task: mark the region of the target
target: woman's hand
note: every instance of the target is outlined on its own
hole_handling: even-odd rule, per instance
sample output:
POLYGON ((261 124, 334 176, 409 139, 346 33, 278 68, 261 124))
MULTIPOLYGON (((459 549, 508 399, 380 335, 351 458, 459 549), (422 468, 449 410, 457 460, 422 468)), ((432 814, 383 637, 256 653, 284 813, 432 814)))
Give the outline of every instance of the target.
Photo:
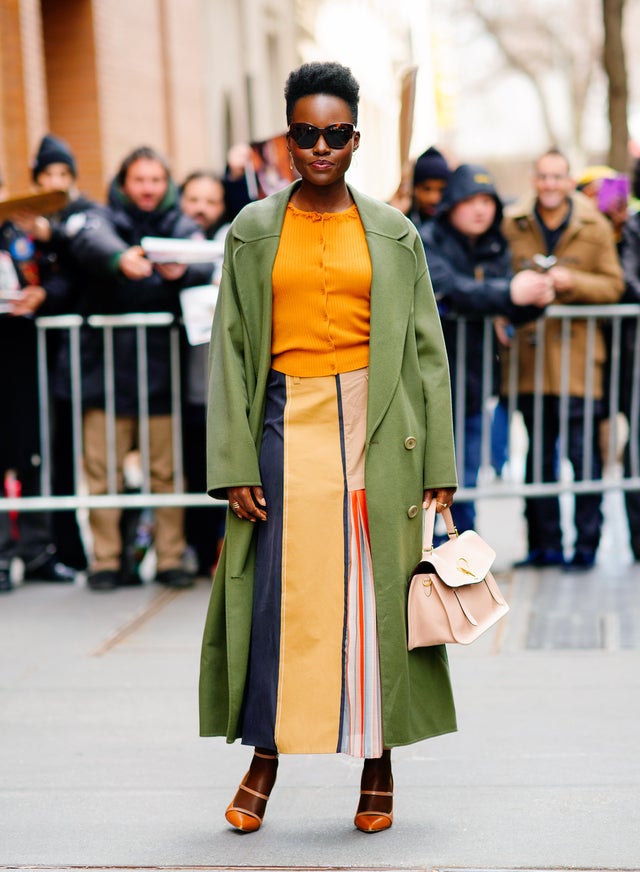
POLYGON ((453 503, 456 488, 435 488, 430 490, 425 490, 423 498, 423 508, 428 508, 432 499, 436 499, 436 513, 441 513, 446 508, 450 508, 453 503))
POLYGON ((254 523, 258 520, 265 521, 267 517, 266 502, 262 488, 257 486, 251 487, 238 487, 228 488, 227 492, 230 509, 235 513, 238 518, 248 520, 254 523))

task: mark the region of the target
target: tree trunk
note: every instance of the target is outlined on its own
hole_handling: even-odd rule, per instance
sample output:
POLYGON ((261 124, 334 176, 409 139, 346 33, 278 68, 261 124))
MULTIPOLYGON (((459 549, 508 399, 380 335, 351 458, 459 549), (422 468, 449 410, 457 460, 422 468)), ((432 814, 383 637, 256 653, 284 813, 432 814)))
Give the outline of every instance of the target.
POLYGON ((610 127, 610 142, 608 162, 610 166, 621 172, 627 172, 629 163, 628 143, 629 139, 627 116, 628 93, 626 64, 622 32, 622 23, 625 0, 602 0, 604 29, 603 64, 608 80, 608 112, 610 127))

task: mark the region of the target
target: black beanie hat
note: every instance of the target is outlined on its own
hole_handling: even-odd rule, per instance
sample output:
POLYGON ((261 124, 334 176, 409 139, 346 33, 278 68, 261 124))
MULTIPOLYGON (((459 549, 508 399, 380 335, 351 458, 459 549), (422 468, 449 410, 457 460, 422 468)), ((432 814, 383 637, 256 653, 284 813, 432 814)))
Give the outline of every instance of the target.
POLYGON ((417 159, 414 166, 413 183, 415 185, 426 179, 442 179, 448 181, 451 171, 445 158, 435 147, 430 147, 422 154, 417 159))
POLYGON ((47 134, 42 138, 35 158, 32 165, 32 175, 35 182, 38 175, 48 166, 53 163, 62 163, 68 165, 74 177, 77 175, 77 171, 75 159, 68 145, 65 141, 50 134, 47 134))

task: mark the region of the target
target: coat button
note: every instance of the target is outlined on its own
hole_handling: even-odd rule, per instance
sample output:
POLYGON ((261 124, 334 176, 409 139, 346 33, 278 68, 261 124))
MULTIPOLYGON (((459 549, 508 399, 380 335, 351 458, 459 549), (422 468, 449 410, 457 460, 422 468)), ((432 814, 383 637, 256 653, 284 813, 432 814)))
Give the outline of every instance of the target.
POLYGON ((409 436, 404 440, 404 445, 407 450, 411 450, 416 447, 417 441, 415 437, 409 436))
POLYGON ((407 513, 408 517, 412 519, 416 517, 418 513, 419 509, 416 505, 411 505, 407 511, 407 513))

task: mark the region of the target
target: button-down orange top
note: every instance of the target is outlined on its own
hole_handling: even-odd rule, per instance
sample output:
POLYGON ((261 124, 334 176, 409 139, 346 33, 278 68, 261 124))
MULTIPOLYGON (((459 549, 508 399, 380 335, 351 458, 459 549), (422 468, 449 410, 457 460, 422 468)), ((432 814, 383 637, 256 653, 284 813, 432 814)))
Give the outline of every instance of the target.
POLYGON ((285 374, 306 377, 325 376, 362 368, 368 365, 369 351, 371 264, 363 226, 355 204, 345 211, 334 213, 304 212, 289 203, 283 225, 280 242, 272 273, 273 296, 272 337, 272 367, 285 374))

